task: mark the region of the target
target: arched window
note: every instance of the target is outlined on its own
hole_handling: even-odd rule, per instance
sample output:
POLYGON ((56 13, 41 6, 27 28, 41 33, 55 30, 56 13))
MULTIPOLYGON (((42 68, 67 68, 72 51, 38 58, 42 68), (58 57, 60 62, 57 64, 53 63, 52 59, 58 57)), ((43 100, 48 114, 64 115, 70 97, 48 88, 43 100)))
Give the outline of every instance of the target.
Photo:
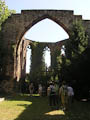
POLYGON ((43 54, 45 62, 47 68, 51 65, 51 61, 50 50, 47 46, 44 50, 44 56, 43 54))
POLYGON ((61 48, 61 55, 65 56, 65 47, 64 44, 61 48))
POLYGON ((30 61, 31 55, 31 49, 29 44, 27 47, 26 60, 26 73, 29 73, 30 72, 31 60, 30 61))
POLYGON ((66 39, 70 38, 69 37, 68 35, 62 27, 59 26, 61 25, 59 25, 55 22, 50 19, 47 18, 43 20, 34 25, 31 29, 29 29, 25 35, 25 37, 31 40, 33 40, 39 42, 55 42, 60 41, 66 39))

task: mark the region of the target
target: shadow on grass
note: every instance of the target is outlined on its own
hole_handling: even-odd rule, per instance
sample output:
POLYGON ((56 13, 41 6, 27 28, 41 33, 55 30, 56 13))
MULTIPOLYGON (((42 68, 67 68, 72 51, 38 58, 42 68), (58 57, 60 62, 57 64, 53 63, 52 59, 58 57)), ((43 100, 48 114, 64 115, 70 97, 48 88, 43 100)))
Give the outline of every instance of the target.
POLYGON ((48 105, 48 98, 46 97, 37 97, 33 96, 33 97, 23 95, 21 96, 13 97, 13 99, 11 98, 8 99, 12 101, 18 100, 22 101, 22 100, 31 102, 32 103, 31 105, 23 104, 16 104, 19 106, 24 106, 25 108, 25 110, 14 120, 90 120, 90 103, 79 102, 75 101, 70 108, 66 111, 62 111, 61 109, 57 110, 54 108, 56 107, 52 108, 48 105))

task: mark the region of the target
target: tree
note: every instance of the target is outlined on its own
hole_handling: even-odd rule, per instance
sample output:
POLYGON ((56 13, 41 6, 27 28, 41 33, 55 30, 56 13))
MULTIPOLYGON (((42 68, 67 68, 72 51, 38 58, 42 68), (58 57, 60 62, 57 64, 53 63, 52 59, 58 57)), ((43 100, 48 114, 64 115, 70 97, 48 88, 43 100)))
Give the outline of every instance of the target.
POLYGON ((87 36, 84 28, 81 22, 82 21, 75 21, 73 24, 71 33, 70 38, 66 44, 65 48, 66 46, 66 53, 67 57, 69 57, 70 60, 71 58, 80 56, 87 47, 88 43, 88 36, 87 36))
POLYGON ((4 21, 8 18, 8 16, 12 15, 10 14, 17 12, 14 10, 9 10, 7 5, 6 7, 5 1, 1 0, 0 1, 0 29, 1 31, 1 26, 4 21))
POLYGON ((84 57, 81 56, 83 56, 83 52, 86 50, 88 43, 88 37, 82 24, 81 21, 75 21, 73 24, 72 29, 69 40, 65 43, 65 56, 62 57, 62 61, 60 73, 63 75, 64 79, 70 79, 68 80, 73 79, 71 78, 77 76, 79 77, 80 76, 80 72, 77 73, 78 69, 79 70, 81 69, 79 68, 82 61, 84 57), (78 73, 77 74, 77 75, 74 74, 78 73), (79 76, 78 75, 79 73, 79 76))

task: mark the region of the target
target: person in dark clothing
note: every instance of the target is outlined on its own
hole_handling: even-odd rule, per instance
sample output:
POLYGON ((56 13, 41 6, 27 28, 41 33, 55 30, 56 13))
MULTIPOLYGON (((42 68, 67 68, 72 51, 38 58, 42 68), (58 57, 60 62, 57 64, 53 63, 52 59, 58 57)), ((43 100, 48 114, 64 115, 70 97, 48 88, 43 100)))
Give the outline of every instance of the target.
POLYGON ((32 97, 34 90, 34 86, 32 82, 29 86, 30 97, 31 95, 32 97))
POLYGON ((50 107, 51 106, 55 106, 56 105, 55 102, 55 87, 53 83, 50 83, 50 87, 49 85, 48 90, 49 102, 50 107))

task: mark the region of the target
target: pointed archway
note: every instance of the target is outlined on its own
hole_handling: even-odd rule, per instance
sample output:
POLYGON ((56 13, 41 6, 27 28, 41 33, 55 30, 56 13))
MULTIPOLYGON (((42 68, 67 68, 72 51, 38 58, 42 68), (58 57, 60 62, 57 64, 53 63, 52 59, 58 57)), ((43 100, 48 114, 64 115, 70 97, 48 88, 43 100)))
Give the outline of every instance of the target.
MULTIPOLYGON (((17 69, 17 62, 20 54, 18 54, 18 50, 20 50, 19 53, 21 52, 21 49, 19 49, 20 43, 21 45, 23 44, 24 46, 23 39, 24 39, 23 37, 28 30, 34 25, 40 21, 46 19, 46 18, 50 19, 54 21, 59 25, 70 35, 71 28, 74 21, 79 20, 81 20, 83 22, 84 28, 85 26, 87 33, 88 31, 89 38, 90 40, 90 28, 89 30, 90 25, 90 21, 86 21, 82 20, 82 16, 77 16, 73 14, 73 11, 63 10, 23 10, 22 9, 21 14, 13 14, 11 17, 10 16, 4 24, 3 22, 1 35, 2 39, 2 49, 4 52, 3 51, 2 61, 4 61, 1 66, 1 73, 5 75, 3 76, 8 76, 15 79, 17 77, 18 73, 16 67, 17 69), (7 64, 4 64, 5 63, 7 64)), ((24 50, 23 53, 25 52, 24 50)))

